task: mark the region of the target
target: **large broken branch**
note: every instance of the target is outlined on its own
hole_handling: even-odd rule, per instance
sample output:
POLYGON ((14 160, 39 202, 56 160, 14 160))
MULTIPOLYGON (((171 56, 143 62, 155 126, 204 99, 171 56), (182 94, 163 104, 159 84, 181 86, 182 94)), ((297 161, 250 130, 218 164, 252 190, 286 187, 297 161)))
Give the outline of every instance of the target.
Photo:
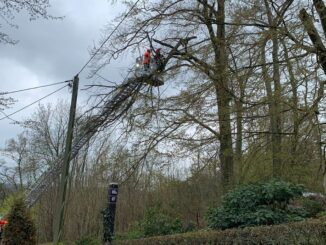
POLYGON ((171 50, 168 54, 168 55, 165 59, 162 64, 162 68, 164 69, 167 63, 174 55, 179 54, 178 49, 181 45, 187 45, 187 43, 191 40, 197 38, 194 36, 192 37, 187 38, 183 39, 180 39, 176 45, 174 46, 171 45, 156 39, 153 39, 153 41, 161 45, 166 47, 171 48, 171 50))
POLYGON ((326 8, 324 3, 323 0, 313 0, 314 5, 320 18, 324 33, 324 34, 326 38, 326 8))
POLYGON ((316 28, 313 23, 312 19, 308 14, 305 9, 301 9, 299 16, 304 26, 304 28, 308 35, 315 48, 317 51, 317 57, 326 75, 326 49, 316 28))

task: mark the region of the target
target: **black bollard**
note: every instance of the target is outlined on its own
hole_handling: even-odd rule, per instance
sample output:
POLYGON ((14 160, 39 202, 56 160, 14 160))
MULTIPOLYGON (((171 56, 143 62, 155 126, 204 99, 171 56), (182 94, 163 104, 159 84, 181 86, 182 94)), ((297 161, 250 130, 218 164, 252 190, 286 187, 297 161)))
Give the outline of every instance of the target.
POLYGON ((114 226, 115 218, 116 206, 118 194, 118 184, 116 183, 111 183, 109 184, 108 193, 108 205, 103 214, 103 238, 104 244, 111 244, 112 241, 114 237, 114 226))

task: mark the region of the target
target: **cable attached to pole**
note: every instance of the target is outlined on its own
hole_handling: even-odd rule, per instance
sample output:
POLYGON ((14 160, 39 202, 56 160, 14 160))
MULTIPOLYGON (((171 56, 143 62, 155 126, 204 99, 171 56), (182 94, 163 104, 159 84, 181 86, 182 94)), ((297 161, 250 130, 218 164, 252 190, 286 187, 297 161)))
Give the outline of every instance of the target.
POLYGON ((34 87, 23 89, 7 92, 0 92, 0 96, 3 95, 13 94, 15 93, 27 91, 41 88, 57 85, 59 84, 71 82, 73 80, 68 80, 66 81, 60 82, 49 84, 39 86, 35 87, 34 87))
POLYGON ((19 112, 20 112, 29 107, 33 105, 50 96, 56 93, 57 92, 58 92, 64 88, 68 86, 69 85, 66 85, 52 92, 37 100, 32 103, 29 104, 16 111, 1 118, 0 117, 0 121, 6 119, 6 118, 10 119, 10 115, 11 116, 18 113, 19 112))

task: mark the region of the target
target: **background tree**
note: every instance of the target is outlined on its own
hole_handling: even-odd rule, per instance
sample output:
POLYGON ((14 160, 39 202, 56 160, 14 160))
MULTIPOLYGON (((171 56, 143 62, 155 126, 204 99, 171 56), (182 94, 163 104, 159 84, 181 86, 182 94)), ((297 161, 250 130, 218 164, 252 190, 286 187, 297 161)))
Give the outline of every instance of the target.
MULTIPOLYGON (((18 28, 18 27, 13 21, 16 15, 22 12, 24 12, 28 15, 30 20, 34 20, 38 18, 51 19, 55 19, 58 17, 54 17, 48 13, 48 10, 51 6, 49 0, 39 0, 29 1, 17 0, 19 1, 13 0, 0 0, 0 13, 1 17, 0 27, 7 25, 11 27, 18 28)), ((1 31, 0 32, 0 43, 5 44, 16 44, 17 40, 12 39, 9 35, 1 31)))
MULTIPOLYGON (((239 183, 244 180, 237 174, 244 175, 251 174, 248 167, 256 173, 263 171, 264 178, 272 175, 282 178, 286 178, 284 169, 292 167, 287 162, 291 162, 296 167, 307 167, 308 155, 312 151, 304 148, 308 141, 313 143, 318 137, 314 111, 321 98, 315 89, 319 87, 319 68, 313 64, 314 57, 309 46, 300 44, 306 40, 302 33, 303 28, 297 16, 298 10, 306 4, 299 1, 283 0, 262 2, 255 0, 249 2, 229 1, 199 1, 151 1, 139 4, 129 16, 120 29, 107 44, 93 65, 93 76, 113 59, 127 50, 134 51, 152 46, 161 46, 165 52, 169 51, 178 40, 192 36, 197 36, 176 51, 163 76, 166 85, 174 87, 163 94, 159 91, 155 91, 148 97, 148 91, 143 91, 128 118, 130 127, 126 124, 127 140, 137 146, 138 155, 147 156, 158 150, 162 156, 173 155, 176 163, 180 158, 190 163, 198 149, 204 153, 199 156, 204 157, 207 152, 211 157, 210 163, 215 165, 217 175, 221 175, 221 188, 227 188, 229 182, 239 183), (259 172, 254 163, 263 162, 259 172), (294 153, 295 159, 287 153, 289 148, 294 153), (308 136, 304 136, 308 129, 308 136), (134 138, 131 131, 135 133, 134 138)), ((310 168, 316 171, 320 162, 320 154, 314 154, 314 167, 310 168)), ((313 153, 318 153, 319 149, 315 144, 313 153)), ((139 162, 134 165, 142 166, 139 162)))
POLYGON ((14 170, 17 175, 18 175, 17 184, 15 182, 15 186, 18 190, 22 191, 24 187, 25 173, 25 168, 27 164, 27 159, 28 155, 27 150, 28 152, 27 145, 27 139, 24 133, 22 133, 18 135, 17 140, 15 139, 11 139, 6 142, 6 145, 4 151, 3 149, 3 154, 8 158, 13 161, 16 166, 15 166, 14 170))

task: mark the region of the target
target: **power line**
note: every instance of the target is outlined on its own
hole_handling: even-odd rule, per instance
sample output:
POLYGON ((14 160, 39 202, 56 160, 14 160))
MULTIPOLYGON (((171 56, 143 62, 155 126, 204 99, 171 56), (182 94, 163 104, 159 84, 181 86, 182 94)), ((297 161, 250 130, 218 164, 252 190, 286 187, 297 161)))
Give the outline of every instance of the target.
POLYGON ((121 25, 131 12, 136 6, 140 0, 137 0, 127 13, 125 14, 123 18, 114 29, 104 41, 91 57, 81 69, 77 74, 80 74, 87 66, 98 53, 100 50, 111 37, 118 28, 121 25))
POLYGON ((5 95, 12 94, 25 91, 41 88, 52 86, 64 83, 70 82, 73 80, 69 80, 61 82, 60 82, 44 85, 39 86, 35 87, 34 87, 23 89, 7 92, 0 92, 0 95, 5 95))
POLYGON ((20 124, 20 122, 10 117, 4 112, 0 110, 0 114, 1 113, 7 118, 17 124, 20 124))
POLYGON ((10 119, 10 115, 11 116, 29 107, 50 96, 59 91, 68 86, 69 85, 66 85, 50 93, 39 99, 28 105, 27 105, 16 111, 1 118, 0 117, 0 121, 6 119, 6 118, 10 119))

